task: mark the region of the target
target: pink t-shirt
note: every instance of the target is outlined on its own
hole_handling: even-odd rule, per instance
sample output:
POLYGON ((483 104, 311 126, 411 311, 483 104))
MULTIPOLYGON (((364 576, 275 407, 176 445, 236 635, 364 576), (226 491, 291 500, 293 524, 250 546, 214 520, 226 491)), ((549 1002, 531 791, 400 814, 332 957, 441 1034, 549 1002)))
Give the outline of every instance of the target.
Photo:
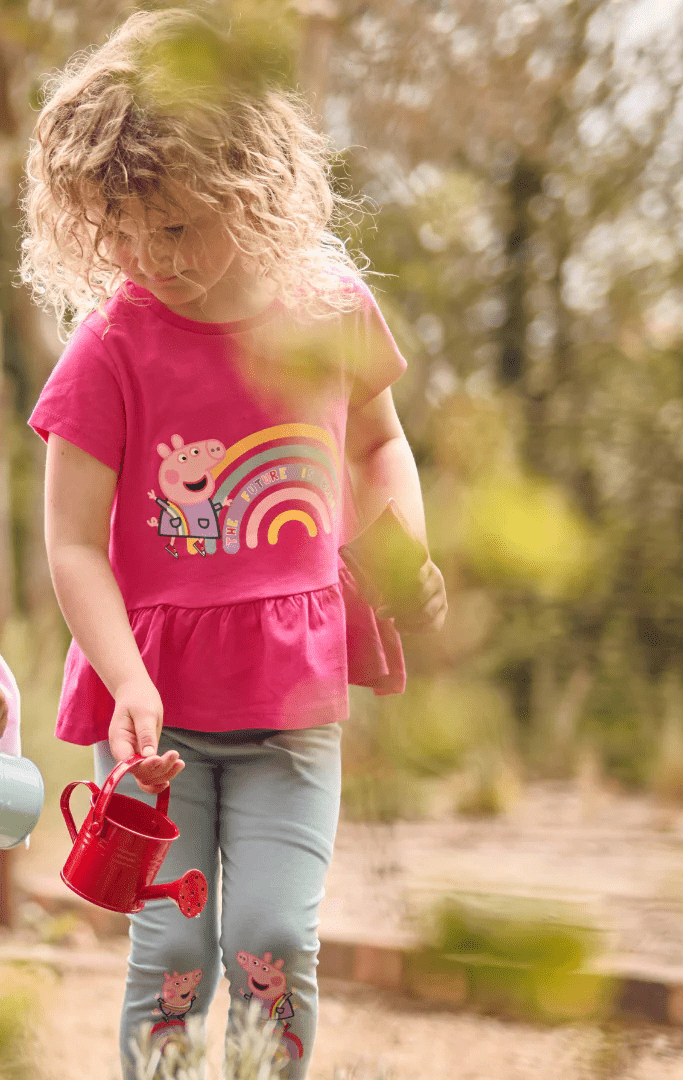
MULTIPOLYGON (((106 305, 106 314, 90 315, 75 333, 44 388, 29 423, 45 440, 52 431, 114 469, 118 476, 111 526, 110 559, 145 664, 162 697, 166 725, 201 730, 305 727, 346 717, 348 675, 344 613, 338 566, 344 475, 343 462, 347 411, 374 397, 404 372, 404 362, 370 293, 354 283, 360 305, 353 312, 302 326, 277 302, 259 316, 224 324, 194 322, 171 312, 147 291, 129 282, 106 305)), ((69 649, 56 733, 68 741, 86 744, 106 738, 113 700, 74 642, 69 649)))
POLYGON ((21 753, 20 732, 20 696, 16 681, 12 672, 4 659, 0 655, 0 688, 4 694, 8 708, 8 718, 6 728, 0 740, 0 752, 19 757, 21 753))

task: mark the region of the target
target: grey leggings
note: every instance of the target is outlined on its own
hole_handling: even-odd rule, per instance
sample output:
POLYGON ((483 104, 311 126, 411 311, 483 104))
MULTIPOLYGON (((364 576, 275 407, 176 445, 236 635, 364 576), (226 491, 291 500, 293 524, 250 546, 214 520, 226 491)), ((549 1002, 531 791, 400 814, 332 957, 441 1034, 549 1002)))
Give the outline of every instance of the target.
MULTIPOLYGON (((164 728, 158 751, 177 749, 186 767, 171 783, 169 814, 179 830, 155 881, 173 881, 191 868, 201 869, 209 884, 209 899, 200 917, 186 920, 172 900, 150 900, 140 913, 130 916, 130 957, 121 1023, 121 1055, 124 1080, 135 1080, 129 1042, 144 1021, 153 1023, 153 1037, 160 1045, 183 1030, 189 1016, 205 1017, 223 970, 231 985, 231 1000, 258 999, 263 1017, 275 1017, 283 1051, 289 1060, 281 1076, 287 1080, 305 1080, 315 1034, 317 1011, 318 910, 337 825, 340 790, 340 727, 337 723, 315 728, 276 733, 260 743, 235 743, 229 736, 164 728), (222 871, 222 908, 218 901, 219 867, 222 871)), ((106 741, 95 746, 95 776, 99 786, 115 764, 106 741)), ((119 792, 154 803, 156 797, 144 794, 129 774, 117 786, 119 792)))

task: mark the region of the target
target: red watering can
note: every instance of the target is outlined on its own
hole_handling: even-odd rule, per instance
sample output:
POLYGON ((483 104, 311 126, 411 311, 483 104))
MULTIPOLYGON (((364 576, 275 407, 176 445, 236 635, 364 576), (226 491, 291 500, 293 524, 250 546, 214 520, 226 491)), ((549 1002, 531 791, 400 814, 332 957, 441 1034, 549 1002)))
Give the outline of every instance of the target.
POLYGON ((194 868, 172 883, 153 885, 154 880, 171 844, 180 835, 177 827, 167 816, 170 790, 168 786, 158 794, 155 807, 133 798, 114 792, 116 785, 129 770, 146 759, 138 755, 117 764, 100 789, 91 781, 79 781, 69 784, 62 793, 60 804, 74 846, 60 875, 67 886, 90 902, 104 908, 125 913, 139 912, 148 900, 169 898, 175 901, 187 918, 197 917, 202 911, 207 901, 207 882, 202 872, 194 868), (80 782, 89 787, 92 793, 91 806, 79 832, 75 826, 69 805, 70 794, 80 782))

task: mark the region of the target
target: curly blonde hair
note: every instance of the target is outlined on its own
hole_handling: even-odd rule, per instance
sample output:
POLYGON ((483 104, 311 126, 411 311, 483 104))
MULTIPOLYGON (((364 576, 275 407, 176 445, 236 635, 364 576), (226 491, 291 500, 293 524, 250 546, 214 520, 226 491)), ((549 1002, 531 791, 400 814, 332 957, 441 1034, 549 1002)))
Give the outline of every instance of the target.
POLYGON ((328 139, 314 128, 309 109, 299 95, 263 80, 259 63, 250 64, 239 29, 226 33, 189 9, 133 13, 102 47, 80 53, 46 83, 44 104, 37 121, 27 161, 27 179, 23 198, 24 232, 20 273, 40 305, 55 308, 63 332, 71 329, 109 298, 125 277, 110 255, 120 237, 119 224, 125 200, 136 199, 147 205, 183 209, 173 192, 185 188, 225 215, 233 242, 275 286, 284 304, 321 313, 350 309, 357 304, 357 291, 347 281, 361 272, 334 229, 358 211, 360 202, 337 195, 331 183, 331 155, 328 139))

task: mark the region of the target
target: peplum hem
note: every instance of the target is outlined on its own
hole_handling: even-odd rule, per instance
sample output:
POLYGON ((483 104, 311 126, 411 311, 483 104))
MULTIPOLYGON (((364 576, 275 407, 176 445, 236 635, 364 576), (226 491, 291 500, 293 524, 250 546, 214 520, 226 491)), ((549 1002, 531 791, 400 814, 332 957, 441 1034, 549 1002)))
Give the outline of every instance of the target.
MULTIPOLYGON (((340 581, 323 589, 291 595, 202 608, 190 608, 164 604, 129 610, 129 621, 146 669, 160 693, 164 708, 164 726, 201 731, 226 731, 265 728, 282 730, 310 727, 343 720, 348 716, 348 683, 372 687, 375 693, 401 693, 406 685, 400 639, 392 623, 377 620, 345 568, 340 568, 340 581)), ((84 746, 107 739, 114 700, 74 640, 68 651, 56 730, 58 738, 84 746)))
POLYGON ((347 678, 349 684, 372 688, 376 695, 403 694, 406 686, 406 673, 401 639, 392 619, 386 620, 377 619, 374 611, 361 594, 351 572, 341 563, 339 569, 339 579, 345 611, 347 657, 347 678))

